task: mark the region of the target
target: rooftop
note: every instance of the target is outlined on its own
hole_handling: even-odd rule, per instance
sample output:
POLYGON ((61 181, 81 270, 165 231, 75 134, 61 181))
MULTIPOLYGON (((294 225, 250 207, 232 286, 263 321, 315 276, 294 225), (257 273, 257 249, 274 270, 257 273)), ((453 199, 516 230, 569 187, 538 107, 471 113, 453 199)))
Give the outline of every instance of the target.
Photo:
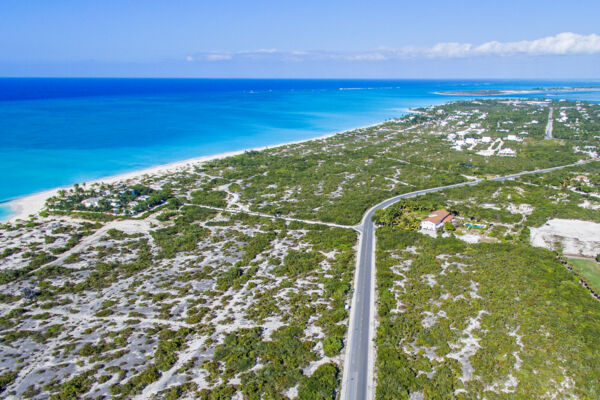
POLYGON ((440 209, 433 212, 425 219, 424 218, 423 222, 428 221, 433 223, 437 225, 442 222, 449 221, 454 217, 448 211, 444 209, 440 209))

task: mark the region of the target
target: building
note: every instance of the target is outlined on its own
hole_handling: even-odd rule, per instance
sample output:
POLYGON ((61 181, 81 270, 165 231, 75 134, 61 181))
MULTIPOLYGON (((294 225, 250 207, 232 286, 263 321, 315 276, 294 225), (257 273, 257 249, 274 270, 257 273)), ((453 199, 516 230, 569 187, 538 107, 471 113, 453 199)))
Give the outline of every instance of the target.
POLYGON ((588 177, 584 175, 579 175, 570 179, 572 180, 570 181, 575 181, 584 182, 585 184, 589 184, 590 182, 588 177))
POLYGON ((499 151, 498 150, 498 155, 501 156, 515 156, 516 154, 516 152, 512 149, 508 148, 504 148, 499 151))
POLYGON ((88 208, 93 207, 98 207, 100 203, 100 198, 98 197, 91 197, 93 198, 84 199, 81 203, 84 207, 88 208))
POLYGON ((433 212, 425 219, 420 224, 422 230, 434 230, 438 229, 443 226, 444 223, 452 220, 453 216, 448 211, 444 209, 440 209, 433 212))

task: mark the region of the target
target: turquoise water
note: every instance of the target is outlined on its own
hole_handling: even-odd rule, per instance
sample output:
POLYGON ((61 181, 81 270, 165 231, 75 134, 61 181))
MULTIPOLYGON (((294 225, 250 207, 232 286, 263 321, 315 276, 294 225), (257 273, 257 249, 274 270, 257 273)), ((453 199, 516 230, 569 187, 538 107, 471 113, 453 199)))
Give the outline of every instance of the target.
MULTIPOLYGON (((366 80, 215 80, 189 79, 0 79, 0 201, 52 188, 189 158, 315 137, 404 115, 408 108, 441 103, 459 98, 434 94, 443 90, 504 89, 527 89, 536 87, 581 86, 593 84, 589 82, 480 81, 400 81, 366 80)), ((598 102, 600 93, 560 94, 560 98, 576 98, 598 102)), ((7 215, 7 209, 0 206, 0 218, 7 215)))
POLYGON ((464 225, 468 227, 469 227, 482 228, 480 229, 486 228, 486 225, 481 224, 477 224, 465 223, 464 225))
POLYGON ((5 207, 0 205, 0 221, 7 219, 11 214, 10 211, 11 210, 7 207, 5 207))

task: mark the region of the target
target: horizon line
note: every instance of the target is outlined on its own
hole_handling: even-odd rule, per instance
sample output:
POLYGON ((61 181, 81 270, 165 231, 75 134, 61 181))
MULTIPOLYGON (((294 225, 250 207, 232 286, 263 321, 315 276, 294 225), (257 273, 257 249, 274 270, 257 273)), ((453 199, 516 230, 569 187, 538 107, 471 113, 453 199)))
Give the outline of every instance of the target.
POLYGON ((441 77, 431 78, 400 78, 384 77, 380 78, 360 77, 267 77, 211 77, 179 76, 167 76, 163 77, 159 76, 63 76, 59 75, 21 76, 12 76, 0 76, 0 79, 172 79, 217 80, 320 80, 324 81, 331 80, 358 80, 381 81, 436 81, 440 80, 449 81, 479 81, 483 80, 500 81, 596 81, 600 82, 600 77, 576 78, 561 78, 557 77, 547 78, 529 78, 525 77, 505 78, 492 77, 486 78, 445 78, 441 77))

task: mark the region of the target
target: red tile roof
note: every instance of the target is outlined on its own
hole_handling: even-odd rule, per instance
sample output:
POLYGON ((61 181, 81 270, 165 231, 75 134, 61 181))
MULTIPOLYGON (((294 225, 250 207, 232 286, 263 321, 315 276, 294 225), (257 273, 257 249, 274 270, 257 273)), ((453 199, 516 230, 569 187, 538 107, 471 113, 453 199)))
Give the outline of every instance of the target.
POLYGON ((440 209, 433 212, 425 219, 422 221, 429 221, 437 225, 443 222, 450 221, 453 217, 448 211, 444 209, 440 209))

